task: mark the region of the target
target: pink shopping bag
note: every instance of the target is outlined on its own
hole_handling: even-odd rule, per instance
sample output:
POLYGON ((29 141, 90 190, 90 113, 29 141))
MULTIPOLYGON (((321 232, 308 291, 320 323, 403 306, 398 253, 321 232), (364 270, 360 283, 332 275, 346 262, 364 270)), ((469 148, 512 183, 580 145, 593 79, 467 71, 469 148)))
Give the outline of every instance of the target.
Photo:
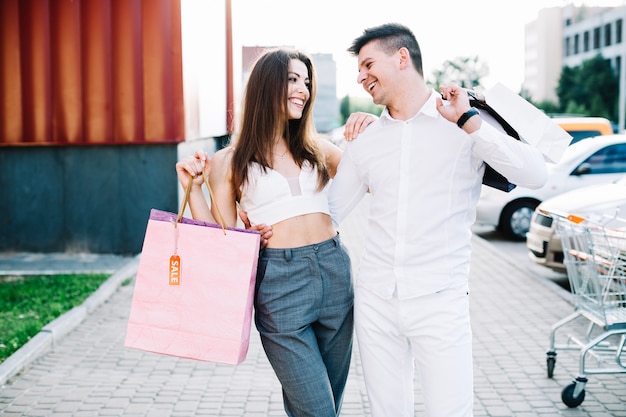
MULTIPOLYGON (((125 346, 151 352, 192 359, 236 365, 246 359, 249 343, 257 263, 261 236, 255 231, 226 227, 184 218, 180 215, 153 209, 148 222, 138 269, 125 340, 125 346)), ((181 212, 186 204, 186 197, 181 212)))

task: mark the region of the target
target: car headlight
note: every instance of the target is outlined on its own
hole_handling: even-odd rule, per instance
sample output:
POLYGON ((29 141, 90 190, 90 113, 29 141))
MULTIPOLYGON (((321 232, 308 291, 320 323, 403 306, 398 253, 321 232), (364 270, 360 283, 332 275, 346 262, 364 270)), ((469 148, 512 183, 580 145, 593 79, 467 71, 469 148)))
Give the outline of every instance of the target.
POLYGON ((550 216, 541 212, 542 211, 537 211, 532 221, 534 223, 547 228, 551 228, 553 221, 553 217, 550 216))

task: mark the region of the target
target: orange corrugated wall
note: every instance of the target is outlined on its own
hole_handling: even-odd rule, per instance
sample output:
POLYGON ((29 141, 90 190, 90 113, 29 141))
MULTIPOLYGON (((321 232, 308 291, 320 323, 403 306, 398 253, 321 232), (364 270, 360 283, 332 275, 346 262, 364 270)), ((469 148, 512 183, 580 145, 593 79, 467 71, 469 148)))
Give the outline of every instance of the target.
POLYGON ((181 21, 180 0, 1 0, 0 6, 0 146, 18 145, 160 143, 184 141, 184 117, 181 42, 181 21))

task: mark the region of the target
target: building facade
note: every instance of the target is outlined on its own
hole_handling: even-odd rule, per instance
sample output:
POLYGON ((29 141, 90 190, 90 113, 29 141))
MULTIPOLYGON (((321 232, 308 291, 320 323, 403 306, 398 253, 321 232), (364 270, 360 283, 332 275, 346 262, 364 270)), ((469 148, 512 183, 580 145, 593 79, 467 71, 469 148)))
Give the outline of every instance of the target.
MULTIPOLYGON (((522 91, 525 96, 536 102, 547 101, 557 102, 556 90, 563 67, 575 67, 599 54, 611 62, 612 67, 620 77, 621 90, 624 90, 626 77, 622 63, 626 52, 626 44, 624 40, 624 23, 626 19, 626 7, 599 7, 575 6, 571 4, 563 7, 553 7, 540 10, 536 19, 525 26, 525 73, 522 91)), ((623 92, 616 92, 620 97, 620 116, 624 114, 623 106, 626 99, 623 92)), ((625 126, 622 119, 619 126, 625 126)))
POLYGON ((562 32, 562 27, 560 23, 562 19, 562 8, 554 7, 540 10, 536 19, 525 26, 524 77, 522 89, 522 94, 536 102, 557 101, 555 90, 560 74, 562 66, 562 50, 561 46, 562 32))

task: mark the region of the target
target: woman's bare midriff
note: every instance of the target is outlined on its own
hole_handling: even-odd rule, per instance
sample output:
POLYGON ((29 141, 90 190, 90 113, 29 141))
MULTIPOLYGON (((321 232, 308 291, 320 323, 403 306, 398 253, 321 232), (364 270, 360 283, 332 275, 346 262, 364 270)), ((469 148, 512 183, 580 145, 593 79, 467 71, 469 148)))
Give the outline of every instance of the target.
POLYGON ((336 230, 333 225, 329 215, 321 213, 312 213, 287 219, 272 226, 273 235, 268 241, 267 247, 272 248, 291 248, 304 246, 322 242, 336 236, 336 230))

